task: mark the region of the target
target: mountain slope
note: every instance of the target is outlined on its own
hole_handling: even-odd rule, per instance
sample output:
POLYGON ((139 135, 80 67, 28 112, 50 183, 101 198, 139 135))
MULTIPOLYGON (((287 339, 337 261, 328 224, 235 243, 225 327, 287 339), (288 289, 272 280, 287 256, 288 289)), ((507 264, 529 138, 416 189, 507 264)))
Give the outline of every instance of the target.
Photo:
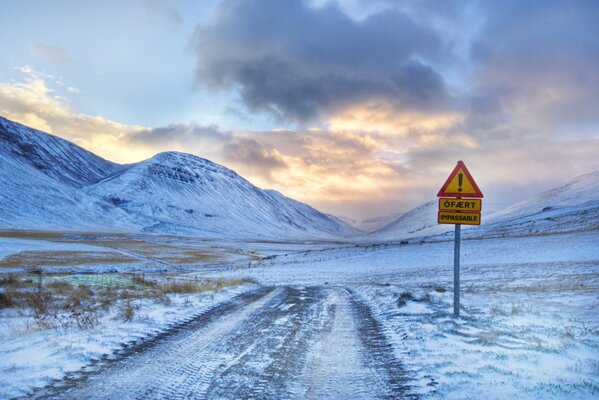
POLYGON ((554 233, 587 230, 599 230, 599 171, 594 171, 570 179, 558 187, 549 190, 531 199, 514 205, 489 216, 488 221, 484 226, 486 235, 509 234, 516 234, 520 235, 554 233))
POLYGON ((116 205, 129 212, 151 217, 157 221, 155 225, 145 229, 153 231, 176 231, 195 230, 227 236, 261 237, 280 236, 291 238, 348 235, 355 232, 349 226, 306 205, 288 198, 275 191, 259 189, 229 169, 193 155, 174 152, 165 152, 131 166, 117 174, 86 188, 84 192, 116 205))
POLYGON ((428 236, 442 233, 448 230, 448 225, 441 225, 437 224, 437 200, 424 203, 423 204, 401 215, 401 216, 385 226, 371 233, 367 236, 368 240, 379 240, 383 241, 390 240, 400 240, 428 236))
POLYGON ((192 155, 181 153, 162 153, 136 164, 121 165, 105 160, 82 148, 62 139, 0 117, 0 227, 18 229, 38 229, 71 230, 76 229, 146 231, 160 233, 179 233, 220 237, 287 239, 333 238, 357 234, 358 231, 334 217, 322 213, 306 205, 288 198, 275 191, 259 189, 229 169, 192 155))
POLYGON ((378 230, 386 226, 400 217, 403 213, 396 213, 396 214, 373 217, 362 220, 357 220, 352 218, 346 217, 340 217, 341 220, 350 225, 366 233, 370 233, 378 230))
MULTIPOLYGON (((587 230, 599 230, 599 171, 594 171, 571 179, 558 187, 547 191, 529 200, 516 204, 498 212, 483 217, 482 225, 478 227, 465 227, 464 237, 478 237, 562 233, 587 230)), ((453 225, 437 225, 437 201, 432 201, 424 204, 406 213, 388 225, 364 237, 370 241, 393 241, 414 238, 426 237, 446 233, 452 229, 453 225)))
POLYGON ((0 226, 5 228, 28 229, 87 229, 102 230, 118 228, 130 230, 139 222, 134 220, 124 211, 84 193, 79 188, 117 170, 119 166, 102 159, 67 141, 7 120, 0 116, 0 196, 0 226))
POLYGON ((82 148, 70 142, 52 135, 36 130, 0 117, 0 153, 29 166, 56 180, 75 187, 82 187, 96 182, 113 173, 117 172, 122 166, 105 160, 82 148))

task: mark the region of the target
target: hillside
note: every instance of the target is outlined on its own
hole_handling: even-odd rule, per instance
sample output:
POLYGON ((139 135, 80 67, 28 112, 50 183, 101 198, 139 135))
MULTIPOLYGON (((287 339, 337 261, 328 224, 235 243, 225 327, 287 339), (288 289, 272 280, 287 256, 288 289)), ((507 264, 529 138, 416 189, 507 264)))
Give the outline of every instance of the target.
POLYGON ((520 235, 554 233, 593 230, 599 230, 599 170, 574 177, 557 187, 544 192, 528 200, 514 205, 489 216, 488 221, 485 225, 485 234, 490 235, 518 234, 520 235))
MULTIPOLYGON (((478 227, 464 227, 464 237, 483 237, 513 235, 527 235, 561 233, 594 230, 599 230, 599 171, 589 173, 584 174, 567 181, 558 187, 549 190, 530 199, 484 217, 482 225, 478 227)), ((437 201, 432 201, 421 205, 399 217, 394 221, 382 228, 365 236, 364 241, 393 241, 434 236, 446 233, 453 229, 453 225, 437 225, 437 201)))
POLYGON ((121 165, 105 160, 82 148, 65 140, 0 117, 0 183, 3 189, 0 193, 0 228, 9 229, 92 230, 121 230, 138 232, 175 233, 212 237, 283 239, 332 239, 355 234, 359 232, 340 220, 271 190, 262 190, 227 168, 190 154, 167 152, 135 164, 121 165))
POLYGON ((165 152, 139 163, 132 165, 119 173, 86 188, 84 192, 111 203, 130 213, 147 216, 157 220, 155 225, 143 228, 147 231, 172 231, 192 233, 196 231, 227 236, 264 237, 280 236, 287 237, 305 237, 340 236, 352 234, 354 230, 345 224, 306 205, 288 198, 275 191, 259 189, 233 171, 204 159, 185 153, 165 152))

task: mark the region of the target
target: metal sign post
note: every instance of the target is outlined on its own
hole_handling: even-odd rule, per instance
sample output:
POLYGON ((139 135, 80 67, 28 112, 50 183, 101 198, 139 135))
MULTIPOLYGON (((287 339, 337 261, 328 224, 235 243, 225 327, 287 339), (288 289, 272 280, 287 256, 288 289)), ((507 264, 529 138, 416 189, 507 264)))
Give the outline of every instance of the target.
POLYGON ((456 223, 455 228, 455 234, 454 257, 454 316, 459 318, 460 296, 460 253, 461 231, 461 225, 456 223))
POLYGON ((438 224, 455 224, 454 263, 454 300, 453 298, 454 317, 459 317, 460 311, 460 262, 461 224, 474 225, 480 225, 483 194, 478 187, 472 176, 462 161, 458 161, 456 166, 438 193, 439 201, 438 224))

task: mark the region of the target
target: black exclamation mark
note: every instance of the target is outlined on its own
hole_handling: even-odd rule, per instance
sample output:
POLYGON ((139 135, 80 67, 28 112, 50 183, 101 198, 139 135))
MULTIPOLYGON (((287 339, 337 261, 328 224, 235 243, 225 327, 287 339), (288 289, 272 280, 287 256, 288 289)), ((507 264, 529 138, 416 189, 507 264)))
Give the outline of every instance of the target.
POLYGON ((464 174, 460 173, 458 175, 458 186, 459 184, 458 192, 462 192, 462 185, 463 179, 463 175, 464 174))

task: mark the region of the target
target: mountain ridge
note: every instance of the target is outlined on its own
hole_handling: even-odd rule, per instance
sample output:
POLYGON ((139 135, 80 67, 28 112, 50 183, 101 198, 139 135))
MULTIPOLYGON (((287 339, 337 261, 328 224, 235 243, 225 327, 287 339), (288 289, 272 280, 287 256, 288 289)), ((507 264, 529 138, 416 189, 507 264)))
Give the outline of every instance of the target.
POLYGON ((66 140, 0 117, 0 156, 3 160, 0 172, 0 182, 10 190, 1 197, 0 220, 5 226, 30 229, 38 227, 64 229, 120 229, 161 233, 185 233, 193 235, 294 239, 331 238, 350 236, 359 232, 338 219, 274 191, 260 189, 232 170, 201 157, 181 152, 163 152, 137 163, 121 165, 104 159, 66 140))
MULTIPOLYGON (((484 214, 481 226, 467 227, 463 232, 464 237, 481 237, 565 233, 586 230, 599 230, 599 169, 568 179, 558 186, 547 190, 531 198, 485 216, 484 214)), ((437 202, 431 200, 405 213, 384 227, 365 236, 364 240, 375 241, 394 241, 446 235, 452 230, 453 225, 440 225, 436 223, 437 202)))

